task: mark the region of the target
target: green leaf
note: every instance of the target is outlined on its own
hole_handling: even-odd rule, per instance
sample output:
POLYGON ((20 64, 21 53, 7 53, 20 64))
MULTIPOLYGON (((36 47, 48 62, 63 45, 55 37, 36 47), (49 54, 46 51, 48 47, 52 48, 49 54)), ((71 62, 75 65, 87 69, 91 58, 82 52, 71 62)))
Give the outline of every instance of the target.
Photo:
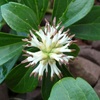
POLYGON ((19 56, 18 54, 17 56, 16 56, 3 65, 1 66, 0 67, 0 83, 2 83, 11 70, 12 68, 15 64, 19 56))
POLYGON ((24 32, 30 33, 29 32, 29 30, 32 30, 33 28, 37 30, 38 28, 37 18, 35 13, 28 7, 24 5, 18 3, 10 2, 9 3, 1 6, 1 9, 2 15, 4 19, 11 28, 17 31, 24 32))
POLYGON ((59 80, 58 77, 54 76, 56 77, 51 81, 50 73, 48 73, 47 77, 45 74, 43 75, 42 86, 42 94, 43 100, 48 100, 48 99, 50 95, 51 90, 54 84, 59 80))
POLYGON ((8 3, 4 0, 0 0, 0 6, 6 3, 8 3))
POLYGON ((13 35, 2 33, 0 33, 0 57, 1 55, 0 60, 0 65, 4 64, 5 63, 17 55, 19 55, 22 51, 22 45, 26 43, 22 42, 22 39, 25 37, 13 35))
POLYGON ((0 23, 1 25, 2 18, 1 11, 1 7, 0 9, 0 23))
POLYGON ((76 34, 76 37, 79 38, 89 40, 100 40, 100 6, 94 6, 90 13, 88 15, 78 22, 70 27, 72 33, 76 34))
POLYGON ((28 34, 24 32, 16 32, 16 31, 11 29, 10 32, 11 34, 19 36, 26 36, 24 38, 28 36, 28 34))
POLYGON ((84 80, 80 78, 77 78, 76 81, 77 84, 81 89, 84 93, 84 94, 87 99, 88 100, 99 100, 99 99, 96 93, 90 85, 84 80))
POLYGON ((45 13, 47 9, 49 0, 22 0, 23 3, 28 6, 36 13, 39 23, 41 22, 42 18, 43 18, 45 13))
POLYGON ((15 56, 21 53, 22 52, 22 48, 23 42, 18 42, 20 43, 15 43, 13 44, 0 47, 0 57, 1 55, 0 60, 0 65, 4 64, 5 63, 11 59, 15 56))
POLYGON ((20 2, 22 0, 5 0, 8 2, 12 2, 10 1, 15 2, 20 2))
POLYGON ((97 95, 92 88, 87 82, 80 78, 78 78, 75 80, 74 78, 68 77, 69 78, 64 78, 56 83, 53 87, 49 98, 48 100, 99 100, 98 96, 97 95))
POLYGON ((13 91, 19 93, 23 93, 33 91, 33 89, 35 89, 38 84, 38 82, 37 78, 31 77, 30 76, 31 71, 32 73, 33 68, 32 67, 26 68, 25 69, 25 64, 21 64, 19 65, 13 69, 7 77, 6 79, 6 83, 9 88, 13 91))
POLYGON ((72 0, 63 0, 63 3, 62 0, 54 0, 53 14, 52 16, 53 18, 56 17, 57 22, 59 19, 65 11, 66 10, 68 5, 70 4, 72 0))
MULTIPOLYGON (((51 82, 50 72, 50 68, 47 76, 44 74, 42 84, 42 94, 43 100, 48 100, 48 99, 50 95, 51 90, 54 84, 58 81, 59 81, 59 78, 56 76, 54 76, 54 78, 51 82)), ((64 78, 65 77, 72 77, 72 76, 66 67, 68 67, 64 65, 60 66, 59 66, 58 62, 57 65, 61 71, 64 78)))
POLYGON ((5 23, 2 16, 1 11, 1 6, 0 9, 0 31, 2 28, 5 24, 5 23))
POLYGON ((6 33, 4 33, 0 32, 0 47, 3 46, 4 46, 16 43, 21 42, 22 42, 22 39, 26 37, 13 35, 6 33))
POLYGON ((56 17, 57 18, 57 22, 61 22, 62 20, 62 26, 63 24, 66 28, 67 27, 71 25, 81 19, 85 16, 86 16, 86 15, 91 9, 94 3, 94 0, 64 0, 62 3, 62 0, 55 0, 54 4, 53 17, 56 17))

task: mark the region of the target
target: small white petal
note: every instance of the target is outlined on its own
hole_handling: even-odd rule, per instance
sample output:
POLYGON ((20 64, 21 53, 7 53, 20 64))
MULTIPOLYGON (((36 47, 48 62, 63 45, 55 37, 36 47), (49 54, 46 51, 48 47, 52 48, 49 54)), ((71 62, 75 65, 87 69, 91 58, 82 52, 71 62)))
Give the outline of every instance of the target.
POLYGON ((65 44, 68 40, 68 39, 65 34, 58 42, 58 44, 65 44))
POLYGON ((54 69, 54 70, 58 77, 60 75, 61 71, 57 68, 56 64, 53 65, 54 69))
POLYGON ((41 66, 39 70, 39 76, 43 76, 44 68, 44 67, 41 63, 41 66))
POLYGON ((53 37, 52 42, 52 43, 56 43, 58 40, 58 34, 57 34, 53 37))
POLYGON ((57 32, 61 34, 64 29, 64 26, 57 32))
MULTIPOLYGON (((50 36, 47 36, 46 48, 49 49, 50 46, 52 42, 50 38, 50 36)), ((47 51, 48 51, 48 50, 47 49, 47 51)))
POLYGON ((67 56, 67 59, 73 59, 75 57, 73 56, 67 56))
POLYGON ((38 33, 38 31, 36 31, 36 32, 40 37, 42 40, 42 42, 45 42, 46 38, 46 37, 43 31, 42 30, 41 28, 38 33))
POLYGON ((54 74, 54 73, 58 76, 59 76, 61 72, 57 67, 55 61, 53 63, 49 62, 49 64, 51 68, 52 74, 54 74))
MULTIPOLYGON (((54 70, 53 67, 51 68, 51 78, 53 78, 54 75, 54 70)), ((52 65, 51 65, 52 66, 52 65)))
POLYGON ((27 58, 28 62, 33 61, 35 59, 33 57, 29 57, 27 58))
POLYGON ((40 67, 40 63, 31 73, 32 76, 34 73, 38 73, 41 66, 40 67))
POLYGON ((69 47, 68 46, 71 44, 69 43, 64 46, 53 49, 53 52, 57 53, 60 52, 72 52, 72 50, 67 48, 69 47))
POLYGON ((31 30, 30 31, 30 32, 33 37, 31 42, 30 42, 32 46, 39 47, 40 47, 41 42, 39 42, 39 41, 35 35, 33 34, 31 30))
POLYGON ((70 49, 61 49, 58 51, 63 52, 72 52, 72 50, 70 49))
POLYGON ((58 61, 59 63, 60 58, 61 60, 62 54, 59 54, 51 53, 50 56, 51 59, 54 59, 58 61))
POLYGON ((45 64, 46 73, 48 73, 48 63, 45 64))

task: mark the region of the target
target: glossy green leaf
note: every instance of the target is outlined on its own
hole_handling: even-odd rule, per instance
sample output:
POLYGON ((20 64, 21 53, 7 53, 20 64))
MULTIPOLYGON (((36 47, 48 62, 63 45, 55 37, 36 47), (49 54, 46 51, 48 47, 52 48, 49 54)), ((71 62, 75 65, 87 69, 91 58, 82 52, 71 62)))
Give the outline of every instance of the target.
POLYGON ((26 68, 25 69, 25 64, 21 64, 19 65, 13 69, 7 77, 6 79, 6 83, 9 88, 13 91, 18 93, 22 93, 29 92, 34 90, 38 84, 38 82, 37 78, 32 77, 34 76, 30 77, 30 73, 32 72, 33 68, 32 67, 26 68))
POLYGON ((65 78, 59 81, 53 86, 50 96, 48 100, 99 100, 98 96, 97 95, 94 91, 93 89, 87 82, 80 78, 78 78, 75 80, 74 78, 68 77, 69 78, 65 78))
POLYGON ((26 43, 22 42, 22 39, 25 37, 20 36, 12 35, 5 33, 1 33, 0 31, 0 57, 1 55, 0 60, 0 65, 4 64, 5 63, 17 55, 19 55, 22 51, 22 45, 26 43))
POLYGON ((1 6, 0 9, 0 31, 5 24, 5 21, 4 23, 3 18, 1 12, 1 6))
POLYGON ((17 31, 24 32, 30 33, 29 32, 29 30, 33 29, 33 28, 37 30, 38 28, 37 18, 35 13, 34 12, 33 10, 28 7, 24 5, 18 3, 10 2, 9 3, 1 6, 1 9, 2 15, 4 19, 11 28, 17 31))
POLYGON ((22 4, 23 3, 28 6, 36 13, 39 23, 41 22, 42 18, 43 18, 45 13, 47 9, 49 0, 22 0, 22 4))
POLYGON ((55 77, 51 82, 50 73, 46 76, 44 73, 42 84, 42 94, 43 100, 48 100, 48 99, 50 95, 51 90, 54 84, 59 80, 58 77, 55 77))
POLYGON ((2 18, 1 11, 1 7, 0 9, 0 23, 1 25, 2 18))
MULTIPOLYGON (((59 78, 55 75, 53 80, 51 80, 50 74, 50 70, 49 68, 49 72, 47 76, 44 74, 42 84, 42 94, 43 100, 48 100, 48 99, 50 95, 51 90, 54 84, 58 81, 59 81, 59 78)), ((68 67, 64 65, 60 66, 59 66, 57 62, 57 65, 61 71, 64 78, 65 77, 72 77, 72 76, 69 72, 67 68, 65 67, 68 67)))
POLYGON ((16 43, 21 42, 22 42, 22 39, 26 37, 13 35, 6 33, 4 33, 0 32, 0 47, 3 46, 4 46, 16 43))
POLYGON ((15 2, 20 2, 22 0, 5 0, 8 2, 12 2, 10 1, 15 2))
POLYGON ((15 64, 19 56, 20 55, 16 55, 15 57, 10 60, 6 63, 1 66, 0 67, 0 83, 2 83, 11 70, 12 68, 15 64))
POLYGON ((100 6, 94 6, 90 13, 88 15, 78 22, 70 27, 72 33, 76 34, 76 37, 79 38, 89 40, 100 40, 100 6))
POLYGON ((24 36, 24 38, 28 36, 28 34, 24 32, 18 32, 14 30, 11 29, 10 32, 11 34, 19 36, 24 36))
POLYGON ((0 6, 6 3, 7 3, 6 0, 0 0, 0 6))
POLYGON ((59 19, 65 11, 68 6, 72 1, 73 0, 63 0, 63 3, 62 0, 54 0, 54 4, 53 13, 52 17, 54 17, 52 18, 56 17, 57 22, 59 19))
POLYGON ((62 22, 62 26, 63 24, 66 28, 67 27, 71 25, 81 19, 85 16, 86 16, 86 15, 91 9, 94 3, 94 0, 63 0, 65 1, 59 0, 55 0, 54 4, 53 17, 56 17, 57 18, 57 22, 63 21, 62 22))
POLYGON ((13 44, 0 47, 0 65, 4 64, 5 63, 11 59, 16 55, 20 54, 22 52, 22 48, 23 42, 18 42, 20 43, 15 43, 13 44))

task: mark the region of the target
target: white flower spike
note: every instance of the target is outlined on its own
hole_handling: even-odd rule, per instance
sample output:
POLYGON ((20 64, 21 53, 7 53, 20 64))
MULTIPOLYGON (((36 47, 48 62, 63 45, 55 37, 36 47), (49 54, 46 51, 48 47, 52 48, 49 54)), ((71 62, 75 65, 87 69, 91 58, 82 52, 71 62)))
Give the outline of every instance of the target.
POLYGON ((26 38, 22 40, 28 43, 28 44, 24 46, 27 47, 35 47, 39 49, 39 51, 35 52, 25 51, 24 49, 25 54, 24 55, 28 57, 23 61, 21 62, 24 63, 29 62, 29 64, 24 67, 28 67, 36 65, 38 63, 39 63, 37 67, 31 72, 30 76, 32 75, 36 76, 38 73, 39 80, 42 80, 42 78, 44 71, 47 73, 48 73, 48 67, 52 68, 51 69, 51 79, 53 79, 55 73, 60 79, 62 76, 61 71, 59 69, 56 64, 56 60, 60 65, 63 64, 68 64, 69 60, 74 58, 74 56, 67 55, 63 54, 66 52, 70 52, 74 51, 73 49, 69 49, 69 47, 74 41, 71 39, 75 36, 73 35, 69 36, 68 31, 69 33, 69 28, 67 31, 63 32, 64 28, 63 26, 59 31, 58 29, 60 25, 59 23, 56 27, 55 24, 56 26, 56 18, 54 18, 52 27, 46 19, 46 24, 44 28, 45 29, 39 29, 39 31, 34 30, 35 32, 39 37, 39 39, 36 37, 32 31, 33 30, 30 30, 30 34, 29 39, 26 38))

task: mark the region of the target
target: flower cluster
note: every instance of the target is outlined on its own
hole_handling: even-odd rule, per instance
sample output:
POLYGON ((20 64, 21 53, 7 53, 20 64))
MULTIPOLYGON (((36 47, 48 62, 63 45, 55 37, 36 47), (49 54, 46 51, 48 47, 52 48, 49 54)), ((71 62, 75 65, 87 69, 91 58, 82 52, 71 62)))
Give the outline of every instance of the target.
POLYGON ((62 76, 60 69, 57 67, 56 62, 57 61, 60 65, 63 64, 68 64, 69 60, 74 58, 73 56, 67 55, 66 56, 65 52, 70 52, 74 51, 73 49, 69 49, 69 47, 73 42, 72 38, 75 36, 73 35, 70 36, 69 33, 68 35, 69 29, 67 31, 63 32, 64 28, 63 26, 61 29, 57 29, 60 27, 60 22, 56 27, 55 23, 56 25, 56 18, 54 18, 52 27, 46 19, 46 24, 44 28, 45 29, 39 29, 39 31, 34 30, 34 31, 38 36, 39 38, 36 37, 32 31, 33 30, 30 30, 30 34, 28 39, 26 38, 22 40, 28 43, 24 46, 29 47, 35 47, 39 49, 39 51, 35 52, 26 51, 24 50, 26 56, 29 56, 24 60, 21 62, 24 63, 29 62, 29 64, 24 67, 26 67, 33 66, 37 64, 38 63, 37 67, 31 72, 30 76, 33 75, 37 76, 36 75, 38 74, 39 79, 42 80, 42 78, 44 71, 47 73, 48 73, 48 67, 52 68, 51 69, 51 80, 54 76, 55 73, 60 79, 62 76))

